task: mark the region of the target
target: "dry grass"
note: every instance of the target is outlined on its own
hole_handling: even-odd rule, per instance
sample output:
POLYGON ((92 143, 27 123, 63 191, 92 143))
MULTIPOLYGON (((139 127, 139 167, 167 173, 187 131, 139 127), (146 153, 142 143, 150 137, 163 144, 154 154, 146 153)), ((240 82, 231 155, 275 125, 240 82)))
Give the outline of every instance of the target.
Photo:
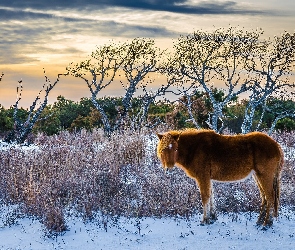
MULTIPOLYGON (((3 203, 19 205, 20 213, 35 216, 41 220, 50 233, 57 233, 66 230, 65 214, 69 211, 75 211, 89 221, 98 210, 106 218, 118 216, 136 217, 149 216, 184 216, 188 217, 197 211, 202 212, 199 192, 193 180, 189 178, 180 170, 175 168, 170 176, 165 174, 156 156, 155 134, 149 131, 135 132, 127 131, 115 134, 110 138, 106 138, 101 130, 96 130, 91 133, 85 131, 75 134, 64 132, 55 136, 38 135, 35 141, 36 149, 24 150, 12 147, 7 150, 0 150, 0 198, 3 203)), ((215 197, 218 212, 229 212, 258 211, 260 203, 259 192, 253 180, 249 179, 241 183, 214 183, 215 197)), ((294 189, 295 179, 294 161, 287 160, 282 175, 282 188, 281 205, 294 207, 295 201, 294 189)), ((284 143, 291 138, 290 135, 275 135, 284 143)), ((107 220, 103 220, 102 224, 106 228, 107 220)), ((295 146, 292 140, 288 146, 295 146)), ((294 141, 295 135, 291 134, 294 141)))

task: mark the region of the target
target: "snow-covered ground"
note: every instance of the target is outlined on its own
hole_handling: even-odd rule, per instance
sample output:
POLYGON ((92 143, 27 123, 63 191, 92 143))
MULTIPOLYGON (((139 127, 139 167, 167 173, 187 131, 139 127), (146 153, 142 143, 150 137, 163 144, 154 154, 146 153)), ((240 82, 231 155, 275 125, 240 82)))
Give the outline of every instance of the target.
POLYGON ((201 215, 197 215, 189 220, 184 219, 166 218, 159 219, 153 218, 134 219, 120 218, 116 222, 108 223, 107 232, 98 219, 85 224, 80 217, 71 217, 67 219, 68 230, 64 235, 50 238, 46 235, 43 227, 38 220, 27 218, 17 219, 12 226, 4 226, 2 221, 0 227, 0 249, 99 249, 118 249, 122 250, 143 249, 178 249, 248 249, 294 249, 295 235, 295 213, 285 210, 282 211, 278 221, 275 221, 273 227, 266 231, 261 230, 254 225, 258 214, 251 214, 247 213, 241 214, 219 215, 218 221, 214 224, 202 227, 199 223, 201 215))
POLYGON ((1 140, 0 141, 0 150, 10 150, 8 149, 13 148, 20 149, 26 152, 28 151, 29 152, 32 150, 39 150, 39 147, 36 145, 32 144, 28 146, 24 145, 19 145, 15 143, 7 143, 1 140))

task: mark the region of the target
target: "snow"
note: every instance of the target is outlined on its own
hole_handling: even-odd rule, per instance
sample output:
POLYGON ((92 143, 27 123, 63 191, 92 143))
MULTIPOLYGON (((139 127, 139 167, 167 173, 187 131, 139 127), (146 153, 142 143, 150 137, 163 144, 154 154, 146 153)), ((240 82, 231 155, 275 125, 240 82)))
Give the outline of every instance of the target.
POLYGON ((199 222, 201 218, 200 213, 188 219, 182 218, 126 218, 122 217, 107 223, 107 231, 99 216, 91 222, 84 222, 81 217, 69 216, 67 219, 68 230, 62 235, 52 237, 48 237, 45 232, 44 228, 38 220, 26 217, 18 219, 11 225, 4 225, 6 213, 2 211, 2 225, 0 219, 0 249, 80 249, 124 249, 128 250, 143 249, 188 249, 294 249, 295 229, 294 224, 295 214, 290 210, 282 208, 281 214, 278 220, 274 222, 273 227, 265 231, 256 227, 255 222, 258 215, 247 213, 238 214, 234 213, 230 214, 219 214, 219 218, 214 224, 206 226, 201 226, 199 222))
POLYGON ((19 149, 23 150, 25 152, 29 152, 35 150, 39 150, 39 147, 38 146, 33 144, 27 145, 21 145, 14 143, 7 143, 1 140, 0 141, 0 150, 8 150, 12 148, 19 149))
POLYGON ((293 146, 294 147, 289 147, 285 145, 281 144, 280 144, 282 149, 284 152, 284 156, 285 160, 294 160, 295 152, 295 147, 293 146))

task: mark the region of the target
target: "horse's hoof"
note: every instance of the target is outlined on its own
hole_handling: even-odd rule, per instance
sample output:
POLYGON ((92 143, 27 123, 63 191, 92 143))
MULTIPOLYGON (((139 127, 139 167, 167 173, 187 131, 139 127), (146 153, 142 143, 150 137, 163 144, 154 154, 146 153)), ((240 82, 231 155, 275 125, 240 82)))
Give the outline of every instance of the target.
POLYGON ((217 218, 218 219, 216 214, 212 214, 210 217, 210 220, 213 222, 211 224, 215 222, 216 220, 217 222, 217 218))
POLYGON ((259 220, 256 222, 256 226, 259 227, 263 225, 263 221, 259 220))
POLYGON ((268 225, 264 225, 266 226, 262 226, 261 230, 264 231, 266 231, 272 226, 268 225))
POLYGON ((214 223, 217 219, 218 218, 214 219, 205 219, 202 221, 200 223, 201 226, 209 225, 214 223))
POLYGON ((263 231, 270 229, 268 228, 272 227, 273 223, 273 221, 269 221, 269 222, 263 224, 262 230, 265 230, 263 231))
POLYGON ((200 224, 202 226, 209 225, 210 223, 209 224, 209 219, 205 219, 201 221, 200 224))
POLYGON ((261 228, 261 230, 265 231, 272 227, 273 223, 273 221, 271 220, 267 220, 269 221, 264 221, 264 223, 261 223, 261 221, 257 221, 256 225, 258 229, 260 226, 261 228))

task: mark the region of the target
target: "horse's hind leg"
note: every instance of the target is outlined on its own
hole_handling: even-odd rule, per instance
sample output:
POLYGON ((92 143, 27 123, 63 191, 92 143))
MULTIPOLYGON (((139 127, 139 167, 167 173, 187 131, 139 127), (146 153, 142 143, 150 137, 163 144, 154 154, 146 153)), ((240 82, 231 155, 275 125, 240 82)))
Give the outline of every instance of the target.
POLYGON ((259 226, 263 224, 266 214, 266 203, 267 205, 265 194, 263 189, 260 183, 258 178, 254 172, 253 177, 259 189, 260 194, 262 202, 261 203, 259 216, 257 222, 255 223, 259 226))
POLYGON ((263 225, 265 228, 270 227, 273 223, 272 217, 273 213, 274 202, 273 183, 273 177, 271 173, 265 173, 263 174, 256 174, 257 179, 260 184, 260 189, 261 187, 262 191, 264 194, 266 201, 265 200, 266 205, 263 205, 266 207, 265 212, 264 220, 263 225))
POLYGON ((211 192, 210 197, 210 220, 213 222, 217 220, 216 207, 215 209, 214 195, 212 183, 211 181, 210 185, 211 183, 210 188, 211 192))

